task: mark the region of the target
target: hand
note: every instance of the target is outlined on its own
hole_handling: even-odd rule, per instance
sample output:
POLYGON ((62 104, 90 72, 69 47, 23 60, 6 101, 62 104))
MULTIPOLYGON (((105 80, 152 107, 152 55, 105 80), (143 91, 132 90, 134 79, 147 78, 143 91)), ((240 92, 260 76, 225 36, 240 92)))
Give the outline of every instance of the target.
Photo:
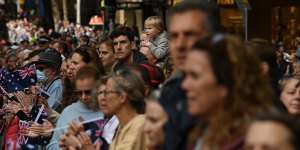
POLYGON ((27 94, 21 91, 19 91, 14 94, 17 98, 19 102, 20 102, 24 105, 26 113, 27 112, 29 112, 30 108, 31 105, 32 107, 32 100, 34 96, 31 94, 27 94))
POLYGON ((82 147, 81 143, 77 137, 73 135, 69 135, 65 134, 60 138, 59 145, 62 149, 70 147, 79 148, 81 149, 82 147))
POLYGON ((80 141, 82 145, 82 149, 85 150, 98 150, 100 149, 100 145, 99 141, 96 145, 93 145, 91 140, 90 138, 85 132, 81 131, 78 136, 78 140, 80 141))
POLYGON ((44 129, 42 133, 42 136, 50 137, 52 133, 52 131, 54 128, 53 124, 47 120, 45 119, 43 119, 43 123, 42 126, 43 124, 43 129, 44 129))
POLYGON ((70 134, 74 134, 75 135, 79 134, 79 132, 84 131, 84 127, 78 122, 72 121, 69 125, 68 131, 70 134))
POLYGON ((148 60, 150 64, 155 64, 155 63, 157 60, 155 56, 153 54, 149 48, 150 47, 141 47, 140 50, 141 54, 142 52, 148 60))
POLYGON ((29 126, 29 131, 27 135, 30 137, 37 137, 42 135, 40 134, 42 134, 44 129, 43 128, 42 124, 36 123, 34 122, 31 126, 30 128, 29 126))
POLYGON ((6 105, 4 105, 4 108, 3 106, 5 112, 10 113, 16 114, 19 110, 22 110, 22 108, 20 104, 14 101, 12 101, 6 105))
POLYGON ((149 47, 151 44, 149 40, 145 40, 141 41, 141 47, 149 47))
POLYGON ((53 126, 48 120, 44 119, 43 120, 43 124, 33 123, 29 129, 29 133, 28 136, 33 137, 41 136, 50 137, 52 133, 52 129, 54 128, 53 126))

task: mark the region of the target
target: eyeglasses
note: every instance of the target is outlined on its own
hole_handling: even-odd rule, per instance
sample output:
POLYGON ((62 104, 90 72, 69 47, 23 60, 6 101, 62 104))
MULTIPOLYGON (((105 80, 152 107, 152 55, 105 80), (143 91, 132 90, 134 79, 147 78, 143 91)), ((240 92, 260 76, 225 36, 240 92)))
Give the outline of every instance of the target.
POLYGON ((101 91, 97 92, 98 95, 102 95, 107 96, 109 94, 114 94, 112 93, 118 94, 121 92, 117 91, 109 90, 111 91, 101 91))
POLYGON ((83 94, 86 95, 91 95, 92 91, 93 90, 81 90, 83 91, 77 90, 79 91, 75 91, 76 95, 78 96, 82 96, 83 94))

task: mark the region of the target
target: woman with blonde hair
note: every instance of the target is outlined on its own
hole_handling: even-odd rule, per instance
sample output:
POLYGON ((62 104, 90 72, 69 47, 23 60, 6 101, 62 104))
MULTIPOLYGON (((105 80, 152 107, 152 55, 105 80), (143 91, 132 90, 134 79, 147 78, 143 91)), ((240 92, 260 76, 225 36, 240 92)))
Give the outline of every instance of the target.
POLYGON ((229 35, 216 35, 216 36, 196 42, 193 48, 189 53, 186 60, 185 69, 185 78, 182 84, 183 89, 186 90, 188 105, 188 109, 189 113, 196 117, 201 123, 191 131, 187 148, 206 150, 233 150, 242 149, 244 138, 248 123, 254 119, 257 113, 267 111, 269 108, 271 90, 270 86, 260 72, 258 58, 255 57, 252 52, 246 49, 240 39, 229 35))

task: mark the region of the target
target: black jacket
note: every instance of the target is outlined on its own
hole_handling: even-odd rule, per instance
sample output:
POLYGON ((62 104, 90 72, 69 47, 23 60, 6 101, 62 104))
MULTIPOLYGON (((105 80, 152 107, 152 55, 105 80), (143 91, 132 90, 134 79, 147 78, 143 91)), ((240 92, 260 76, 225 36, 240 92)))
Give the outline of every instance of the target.
MULTIPOLYGON (((142 53, 136 50, 133 50, 133 63, 136 64, 148 64, 148 60, 147 59, 142 53)), ((120 62, 119 60, 113 68, 113 70, 114 72, 120 69, 121 69, 127 65, 125 61, 120 60, 120 62)))
POLYGON ((164 149, 167 150, 184 150, 186 146, 186 142, 188 134, 188 130, 192 127, 194 123, 194 119, 188 114, 187 109, 186 92, 181 88, 181 84, 184 78, 184 77, 183 73, 179 72, 177 72, 166 81, 162 89, 161 94, 159 100, 165 111, 167 112, 169 119, 166 125, 165 126, 165 142, 164 149))

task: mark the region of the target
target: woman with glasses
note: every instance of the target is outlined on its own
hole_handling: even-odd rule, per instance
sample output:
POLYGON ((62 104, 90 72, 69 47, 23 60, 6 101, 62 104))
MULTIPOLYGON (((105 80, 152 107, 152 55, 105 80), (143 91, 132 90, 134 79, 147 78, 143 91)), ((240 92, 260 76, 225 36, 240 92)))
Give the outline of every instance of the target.
POLYGON ((196 42, 187 56, 184 72, 185 72, 185 78, 182 84, 183 89, 186 91, 189 113, 200 120, 197 126, 189 132, 190 134, 188 141, 188 148, 206 150, 235 150, 242 149, 244 138, 248 123, 255 118, 256 113, 268 110, 270 101, 271 90, 267 82, 261 74, 257 58, 251 52, 247 50, 238 38, 228 35, 216 35, 215 37, 196 42))
POLYGON ((111 150, 117 150, 121 149, 126 150, 138 150, 145 149, 146 143, 145 135, 143 131, 145 120, 145 116, 143 115, 145 103, 144 104, 145 88, 143 81, 133 72, 128 70, 121 70, 114 74, 108 77, 106 88, 106 99, 109 100, 106 107, 103 111, 109 112, 117 117, 120 123, 118 128, 116 132, 112 143, 109 148, 111 150))

